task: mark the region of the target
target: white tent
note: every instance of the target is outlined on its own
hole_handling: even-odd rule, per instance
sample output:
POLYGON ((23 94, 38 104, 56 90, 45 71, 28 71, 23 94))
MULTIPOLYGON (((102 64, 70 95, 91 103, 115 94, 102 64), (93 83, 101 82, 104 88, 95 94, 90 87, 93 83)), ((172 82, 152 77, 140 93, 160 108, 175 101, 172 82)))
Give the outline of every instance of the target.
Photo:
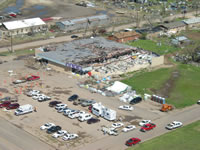
POLYGON ((121 82, 117 81, 115 81, 113 85, 107 88, 107 90, 114 92, 119 94, 127 89, 129 86, 121 82))

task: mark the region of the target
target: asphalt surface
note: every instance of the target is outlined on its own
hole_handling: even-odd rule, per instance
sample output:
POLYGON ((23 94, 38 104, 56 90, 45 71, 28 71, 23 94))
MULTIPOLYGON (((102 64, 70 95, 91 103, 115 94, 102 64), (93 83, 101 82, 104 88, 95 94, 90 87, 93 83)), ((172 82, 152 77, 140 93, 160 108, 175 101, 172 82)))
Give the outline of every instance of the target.
POLYGON ((91 150, 89 149, 96 150, 123 150, 127 148, 128 148, 125 144, 125 143, 129 138, 136 137, 140 138, 142 141, 143 142, 147 140, 151 139, 157 136, 159 136, 165 133, 170 132, 169 130, 165 129, 165 126, 169 123, 173 121, 180 121, 184 124, 182 125, 186 125, 195 121, 200 120, 200 106, 198 105, 192 105, 194 106, 178 111, 170 112, 169 115, 163 117, 152 121, 155 123, 157 127, 150 131, 148 131, 144 133, 140 131, 140 127, 138 127, 133 131, 126 133, 121 133, 117 136, 104 136, 106 137, 102 139, 90 144, 80 146, 76 149, 87 150, 91 150))
POLYGON ((5 120, 1 118, 0 119, 0 150, 54 150, 54 148, 52 148, 48 145, 44 143, 37 138, 28 133, 12 124, 5 120))

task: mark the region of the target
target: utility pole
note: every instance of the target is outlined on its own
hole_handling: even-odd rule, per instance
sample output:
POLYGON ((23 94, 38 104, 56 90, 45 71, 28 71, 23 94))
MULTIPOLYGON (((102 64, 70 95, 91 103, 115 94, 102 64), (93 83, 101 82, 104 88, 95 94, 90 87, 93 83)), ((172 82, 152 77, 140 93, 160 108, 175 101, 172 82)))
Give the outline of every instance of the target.
POLYGON ((11 52, 14 53, 13 45, 13 41, 12 32, 10 32, 11 34, 11 52))

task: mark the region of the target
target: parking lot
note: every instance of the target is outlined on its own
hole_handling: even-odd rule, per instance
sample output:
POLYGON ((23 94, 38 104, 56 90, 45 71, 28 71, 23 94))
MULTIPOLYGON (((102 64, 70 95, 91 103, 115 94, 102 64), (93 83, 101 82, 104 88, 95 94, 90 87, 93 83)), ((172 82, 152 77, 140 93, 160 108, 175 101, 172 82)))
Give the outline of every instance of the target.
MULTIPOLYGON (((62 103, 67 104, 69 108, 85 111, 85 112, 89 113, 88 107, 81 107, 80 105, 76 106, 67 100, 72 94, 78 94, 80 98, 89 99, 89 100, 93 99, 97 102, 101 102, 105 106, 116 111, 117 113, 117 119, 121 118, 124 125, 132 124, 138 126, 139 121, 146 119, 154 120, 166 115, 166 113, 162 113, 159 111, 160 105, 150 101, 143 101, 138 104, 133 106, 134 110, 130 111, 120 110, 117 108, 121 105, 123 105, 126 103, 120 102, 118 97, 106 97, 101 95, 97 93, 90 93, 88 90, 77 87, 77 82, 85 80, 80 77, 75 76, 70 73, 65 73, 51 70, 47 72, 45 69, 41 69, 37 70, 31 69, 25 66, 24 59, 20 59, 14 60, 4 59, 7 61, 1 65, 1 70, 0 75, 1 79, 0 86, 1 97, 9 96, 13 97, 18 96, 18 103, 21 105, 26 104, 30 104, 36 107, 36 112, 31 113, 20 116, 14 116, 14 110, 3 111, 6 109, 1 109, 1 116, 5 118, 20 128, 21 128, 35 136, 39 138, 43 141, 51 145, 60 150, 68 148, 69 149, 74 149, 88 143, 91 143, 109 136, 110 135, 104 135, 100 128, 103 126, 110 126, 114 122, 110 122, 100 117, 100 122, 90 125, 85 122, 81 122, 76 119, 71 119, 65 116, 61 113, 58 113, 55 109, 48 106, 49 101, 39 102, 25 95, 24 92, 29 88, 40 91, 46 95, 51 97, 51 101, 56 100, 62 101, 62 103), (67 141, 63 141, 62 138, 54 139, 51 134, 49 135, 44 131, 40 130, 40 126, 48 122, 61 126, 64 131, 65 130, 70 133, 78 134, 79 137, 75 139, 67 141), (31 75, 36 75, 40 76, 40 80, 33 81, 15 85, 11 82, 22 77, 30 76, 31 75), (13 70, 12 76, 9 76, 8 70, 13 70)), ((119 130, 119 135, 127 133, 121 133, 121 130, 119 130)), ((137 127, 136 130, 140 130, 137 127)))

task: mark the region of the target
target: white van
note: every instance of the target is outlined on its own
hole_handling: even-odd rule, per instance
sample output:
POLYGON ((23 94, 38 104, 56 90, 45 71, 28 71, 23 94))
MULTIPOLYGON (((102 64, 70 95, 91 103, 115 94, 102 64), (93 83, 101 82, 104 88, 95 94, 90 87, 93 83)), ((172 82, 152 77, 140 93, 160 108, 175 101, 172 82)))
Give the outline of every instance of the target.
POLYGON ((17 115, 22 115, 28 113, 33 112, 33 106, 29 104, 25 104, 27 105, 23 105, 16 109, 15 114, 15 115, 19 116, 17 115))
POLYGON ((92 115, 91 115, 87 113, 83 114, 81 114, 78 118, 78 120, 82 122, 85 121, 86 121, 92 118, 92 115))

